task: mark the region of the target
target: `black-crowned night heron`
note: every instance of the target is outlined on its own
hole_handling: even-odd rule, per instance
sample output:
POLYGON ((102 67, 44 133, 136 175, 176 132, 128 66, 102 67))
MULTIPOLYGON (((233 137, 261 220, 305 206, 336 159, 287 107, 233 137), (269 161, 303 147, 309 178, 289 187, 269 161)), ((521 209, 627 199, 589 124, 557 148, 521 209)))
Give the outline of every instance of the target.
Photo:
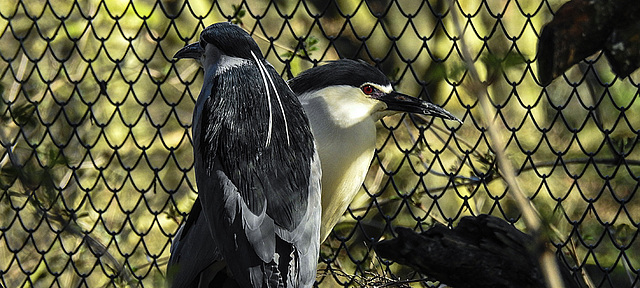
POLYGON ((320 203, 320 166, 309 124, 298 99, 277 72, 263 57, 258 46, 246 31, 231 23, 216 23, 203 30, 199 42, 188 45, 175 54, 174 58, 193 58, 199 60, 204 69, 204 84, 197 100, 193 118, 193 136, 195 171, 198 190, 198 202, 172 249, 172 265, 177 265, 181 271, 174 280, 174 286, 191 285, 192 280, 185 280, 183 273, 189 276, 192 270, 203 263, 195 263, 203 252, 209 262, 224 259, 235 280, 243 287, 311 287, 314 282, 319 251, 320 203), (189 243, 203 245, 207 252, 201 251, 189 243))
POLYGON ((303 72, 288 82, 293 91, 297 94, 309 118, 313 134, 316 141, 322 169, 322 217, 321 238, 323 242, 344 213, 364 182, 375 151, 376 137, 376 122, 384 117, 402 112, 416 113, 461 121, 449 112, 429 102, 402 94, 394 90, 389 79, 379 70, 363 61, 347 60, 338 60, 303 72))
MULTIPOLYGON (((362 61, 346 60, 339 60, 305 71, 289 82, 292 89, 299 97, 310 121, 322 165, 322 219, 321 240, 325 239, 333 227, 344 213, 363 183, 375 150, 376 122, 386 116, 402 112, 420 113, 459 121, 454 115, 435 105, 394 91, 388 78, 376 68, 362 61)), ((190 287, 183 283, 195 285, 207 285, 216 281, 211 279, 219 269, 212 264, 220 259, 214 246, 208 245, 211 241, 210 236, 202 231, 206 224, 199 215, 200 204, 197 200, 187 221, 175 238, 172 248, 172 255, 169 265, 179 267, 173 281, 174 287, 190 287)))

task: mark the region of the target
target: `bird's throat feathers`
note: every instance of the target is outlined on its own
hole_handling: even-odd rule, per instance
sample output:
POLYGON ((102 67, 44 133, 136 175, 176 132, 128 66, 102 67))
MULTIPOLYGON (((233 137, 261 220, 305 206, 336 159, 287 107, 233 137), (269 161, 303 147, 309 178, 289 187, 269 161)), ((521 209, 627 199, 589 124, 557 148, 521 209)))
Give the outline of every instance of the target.
POLYGON ((216 76, 221 75, 225 73, 231 69, 251 64, 251 61, 248 60, 243 58, 229 56, 225 55, 221 55, 218 59, 216 67, 215 74, 216 76))

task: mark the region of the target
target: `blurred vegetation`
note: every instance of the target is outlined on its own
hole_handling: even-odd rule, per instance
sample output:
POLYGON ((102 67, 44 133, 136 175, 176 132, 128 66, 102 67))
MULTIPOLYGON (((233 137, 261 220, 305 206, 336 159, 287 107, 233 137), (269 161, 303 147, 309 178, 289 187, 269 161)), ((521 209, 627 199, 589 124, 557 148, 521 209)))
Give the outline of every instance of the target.
POLYGON ((190 1, 0 1, 0 89, 3 98, 0 107, 0 240, 0 284, 6 287, 45 287, 162 286, 172 236, 187 214, 196 196, 190 135, 191 113, 202 83, 201 71, 193 61, 173 62, 172 53, 196 39, 205 25, 230 20, 251 32, 269 60, 286 79, 323 61, 358 57, 380 67, 404 93, 432 100, 464 120, 464 125, 415 115, 394 115, 380 123, 378 150, 364 188, 323 248, 319 274, 320 287, 401 284, 437 286, 408 269, 376 257, 370 247, 376 240, 393 237, 393 227, 402 226, 423 230, 438 221, 453 226, 461 216, 487 213, 502 217, 526 231, 518 210, 495 164, 495 149, 504 149, 519 173, 518 178, 545 222, 554 246, 577 272, 583 266, 597 287, 627 287, 638 280, 640 201, 637 195, 639 166, 638 137, 638 72, 625 79, 616 78, 600 54, 574 67, 546 88, 536 84, 536 43, 541 28, 564 1, 412 1, 408 0, 336 1, 190 1), (468 50, 495 107, 507 147, 493 147, 486 135, 476 92, 468 87, 468 69, 461 50, 468 50), (464 23, 452 23, 454 12, 464 23))

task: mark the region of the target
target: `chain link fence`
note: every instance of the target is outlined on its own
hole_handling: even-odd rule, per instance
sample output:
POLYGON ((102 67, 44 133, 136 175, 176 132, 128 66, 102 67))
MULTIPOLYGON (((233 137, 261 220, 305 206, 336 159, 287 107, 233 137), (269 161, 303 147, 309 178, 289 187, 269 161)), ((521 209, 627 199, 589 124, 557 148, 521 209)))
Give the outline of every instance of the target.
POLYGON ((91 287, 132 286, 159 287, 163 285, 171 238, 186 217, 197 194, 193 172, 191 114, 202 83, 202 73, 194 61, 173 62, 172 54, 186 44, 197 40, 201 29, 215 22, 231 21, 250 31, 269 60, 286 79, 323 61, 359 57, 377 66, 391 78, 399 91, 435 102, 464 120, 464 125, 418 116, 401 115, 385 118, 379 125, 378 149, 363 189, 323 247, 318 273, 319 287, 382 285, 412 279, 425 286, 437 287, 440 283, 376 256, 371 244, 394 236, 393 227, 402 226, 424 231, 437 221, 453 227, 462 216, 486 213, 503 218, 526 231, 518 209, 494 162, 496 149, 503 149, 517 170, 519 181, 544 221, 554 250, 578 278, 588 276, 594 287, 637 287, 639 281, 640 249, 638 226, 640 221, 638 129, 640 118, 632 113, 640 110, 638 72, 625 79, 617 79, 599 53, 572 68, 550 85, 543 88, 536 79, 536 45, 541 29, 564 1, 461 1, 361 0, 237 1, 44 1, 0 1, 0 122, 0 285, 6 287, 91 287), (471 61, 497 112, 493 116, 507 147, 494 147, 489 139, 483 111, 478 104, 478 91, 473 88, 467 60, 471 61))

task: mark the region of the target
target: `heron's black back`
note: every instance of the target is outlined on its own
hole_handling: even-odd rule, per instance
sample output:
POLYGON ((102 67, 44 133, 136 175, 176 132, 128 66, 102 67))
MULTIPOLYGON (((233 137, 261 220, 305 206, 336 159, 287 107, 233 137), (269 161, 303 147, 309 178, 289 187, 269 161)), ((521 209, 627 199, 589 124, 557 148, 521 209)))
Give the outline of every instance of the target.
MULTIPOLYGON (((200 153, 205 156, 205 167, 211 172, 214 159, 218 158, 230 178, 253 213, 259 214, 267 203, 266 212, 279 225, 287 229, 297 226, 306 210, 309 181, 309 169, 314 151, 313 139, 306 116, 296 97, 283 81, 274 81, 280 101, 271 87, 266 88, 258 69, 251 64, 232 69, 222 77, 217 75, 210 96, 206 101, 201 118, 202 124, 201 128, 200 153), (272 121, 271 135, 269 141, 269 117, 272 121), (271 89, 269 98, 266 94, 266 89, 271 89), (280 105, 284 111, 284 117, 280 105)), ((273 68, 267 66, 273 77, 280 77, 273 68)))

